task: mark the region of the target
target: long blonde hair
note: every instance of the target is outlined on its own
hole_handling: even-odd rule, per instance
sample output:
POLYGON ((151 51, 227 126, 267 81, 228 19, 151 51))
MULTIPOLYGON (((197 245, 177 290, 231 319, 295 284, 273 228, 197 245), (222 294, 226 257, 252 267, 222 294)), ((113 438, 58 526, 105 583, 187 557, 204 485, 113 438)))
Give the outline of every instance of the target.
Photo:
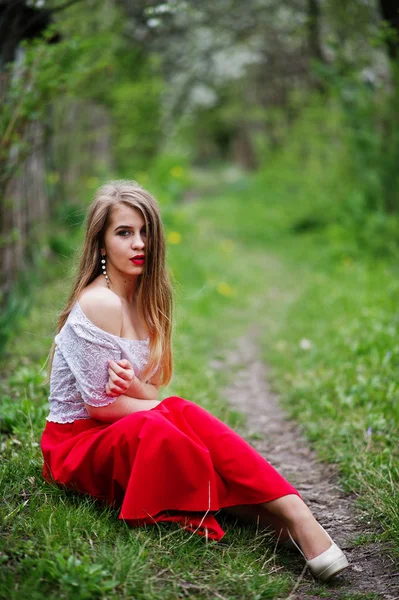
MULTIPOLYGON (((148 362, 141 376, 141 381, 146 381, 148 376, 154 371, 159 363, 161 385, 166 385, 170 382, 173 371, 172 346, 172 327, 173 291, 166 267, 166 242, 159 207, 155 199, 134 180, 118 180, 111 181, 99 188, 88 210, 86 220, 86 233, 79 265, 70 296, 58 319, 57 333, 62 329, 82 290, 94 280, 101 272, 101 251, 112 208, 121 203, 140 211, 145 221, 147 237, 146 256, 143 273, 137 278, 136 295, 138 311, 143 317, 149 332, 149 355, 148 362)), ((56 344, 53 342, 49 354, 48 383, 50 379, 56 344)))

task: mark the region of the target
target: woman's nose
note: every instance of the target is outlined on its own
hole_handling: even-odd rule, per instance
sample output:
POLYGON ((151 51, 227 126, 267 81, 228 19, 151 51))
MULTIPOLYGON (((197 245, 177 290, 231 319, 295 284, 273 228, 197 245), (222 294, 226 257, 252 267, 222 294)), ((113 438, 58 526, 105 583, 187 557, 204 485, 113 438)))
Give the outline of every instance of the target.
POLYGON ((141 235, 142 234, 136 234, 133 238, 132 243, 133 247, 143 248, 145 244, 144 240, 141 235))

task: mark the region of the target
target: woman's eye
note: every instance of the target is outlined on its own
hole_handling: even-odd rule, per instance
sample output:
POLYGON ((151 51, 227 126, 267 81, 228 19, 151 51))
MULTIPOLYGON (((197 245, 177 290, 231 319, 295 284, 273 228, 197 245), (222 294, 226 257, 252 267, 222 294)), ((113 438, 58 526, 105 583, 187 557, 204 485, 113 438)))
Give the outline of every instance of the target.
MULTIPOLYGON (((127 237, 123 234, 128 234, 132 233, 128 230, 120 230, 117 234, 123 237, 127 237)), ((141 235, 145 237, 146 235, 146 231, 145 229, 141 231, 141 235)))

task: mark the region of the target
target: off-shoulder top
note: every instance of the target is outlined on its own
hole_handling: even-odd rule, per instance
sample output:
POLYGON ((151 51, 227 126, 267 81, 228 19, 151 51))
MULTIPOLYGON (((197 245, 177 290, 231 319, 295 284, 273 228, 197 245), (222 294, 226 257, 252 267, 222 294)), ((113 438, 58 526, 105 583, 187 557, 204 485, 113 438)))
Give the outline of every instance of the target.
MULTIPOLYGON (((46 420, 59 423, 68 423, 78 419, 85 419, 90 418, 83 402, 93 406, 100 407, 105 406, 115 401, 116 397, 109 396, 105 392, 105 387, 109 377, 107 360, 112 359, 116 361, 126 358, 131 363, 135 373, 139 378, 147 363, 149 352, 149 338, 142 340, 134 340, 120 337, 109 333, 98 327, 88 319, 77 301, 71 311, 63 327, 55 337, 56 346, 50 379, 50 393, 49 397, 50 411, 46 420)), ((155 371, 147 379, 151 379, 155 371)))

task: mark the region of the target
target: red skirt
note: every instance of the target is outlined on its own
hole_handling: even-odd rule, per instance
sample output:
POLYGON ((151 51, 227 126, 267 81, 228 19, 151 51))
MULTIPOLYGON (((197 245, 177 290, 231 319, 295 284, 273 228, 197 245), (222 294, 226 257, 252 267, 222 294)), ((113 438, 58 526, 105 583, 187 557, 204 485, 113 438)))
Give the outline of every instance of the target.
POLYGON ((47 481, 64 485, 78 492, 90 495, 120 509, 119 518, 134 526, 163 521, 177 521, 184 529, 217 540, 222 539, 224 532, 213 514, 223 508, 268 502, 288 494, 300 494, 273 467, 242 438, 225 424, 200 406, 177 396, 170 396, 152 409, 131 414, 113 423, 105 423, 92 418, 76 420, 72 423, 47 423, 41 439, 41 446, 44 458, 43 475, 47 481))

